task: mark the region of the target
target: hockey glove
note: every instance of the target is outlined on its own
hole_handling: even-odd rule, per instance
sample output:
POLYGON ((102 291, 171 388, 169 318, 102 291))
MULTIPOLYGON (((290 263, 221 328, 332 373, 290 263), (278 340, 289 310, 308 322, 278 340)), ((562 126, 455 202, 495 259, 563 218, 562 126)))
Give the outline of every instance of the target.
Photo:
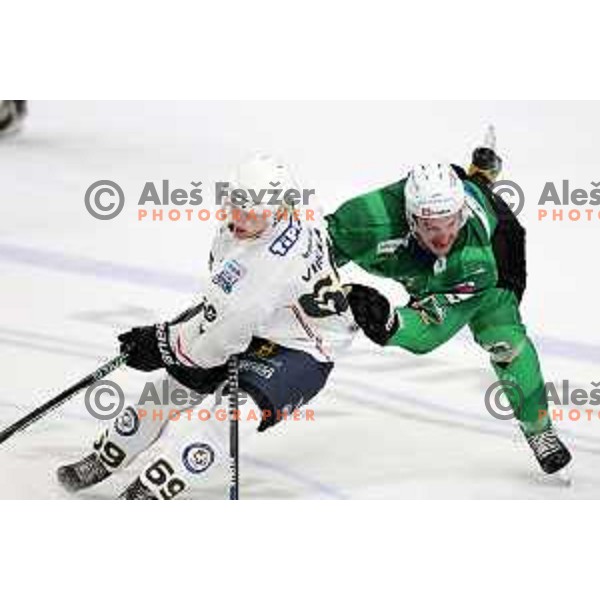
POLYGON ((168 365, 173 365, 177 363, 176 359, 169 345, 167 332, 168 324, 164 323, 157 325, 134 328, 118 336, 120 344, 120 352, 128 355, 125 365, 141 371, 148 372, 162 368, 168 365))
POLYGON ((398 316, 392 308, 388 299, 373 288, 358 284, 352 284, 348 293, 347 298, 356 323, 370 340, 384 347, 389 340, 396 332, 399 326, 398 316))

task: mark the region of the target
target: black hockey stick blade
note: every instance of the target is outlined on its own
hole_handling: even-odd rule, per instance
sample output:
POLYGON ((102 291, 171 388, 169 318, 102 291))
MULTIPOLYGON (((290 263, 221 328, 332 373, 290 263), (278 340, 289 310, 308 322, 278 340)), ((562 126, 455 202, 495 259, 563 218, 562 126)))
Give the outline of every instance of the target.
POLYGON ((47 402, 39 406, 29 413, 17 421, 0 432, 0 445, 16 433, 22 431, 49 412, 55 409, 80 392, 84 389, 103 378, 124 364, 128 355, 124 353, 119 355, 102 365, 95 371, 82 379, 47 402))
MULTIPOLYGON (((0 444, 1 444, 18 432, 23 430, 49 412, 58 407, 87 387, 100 380, 124 364, 127 359, 127 351, 118 355, 106 363, 102 365, 95 371, 82 379, 58 395, 32 411, 19 420, 0 432, 0 444)), ((171 326, 192 317, 200 311, 199 305, 194 305, 183 312, 170 322, 171 326)))

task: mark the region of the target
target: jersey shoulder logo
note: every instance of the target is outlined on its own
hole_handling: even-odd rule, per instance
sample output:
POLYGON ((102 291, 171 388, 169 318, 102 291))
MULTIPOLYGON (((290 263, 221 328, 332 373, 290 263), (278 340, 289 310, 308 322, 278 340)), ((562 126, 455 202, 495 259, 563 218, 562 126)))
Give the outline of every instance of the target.
POLYGON ((212 283, 220 287, 225 293, 230 294, 237 283, 243 278, 246 273, 246 268, 238 261, 233 259, 225 261, 218 272, 212 277, 212 283))
POLYGON ((296 243, 300 237, 302 230, 302 226, 299 220, 290 219, 289 223, 285 230, 273 241, 269 247, 269 252, 276 255, 285 256, 296 243))
POLYGON ((392 239, 380 242, 377 246, 377 250, 376 251, 378 256, 383 255, 391 255, 395 253, 399 248, 408 248, 409 242, 410 234, 402 238, 392 239))

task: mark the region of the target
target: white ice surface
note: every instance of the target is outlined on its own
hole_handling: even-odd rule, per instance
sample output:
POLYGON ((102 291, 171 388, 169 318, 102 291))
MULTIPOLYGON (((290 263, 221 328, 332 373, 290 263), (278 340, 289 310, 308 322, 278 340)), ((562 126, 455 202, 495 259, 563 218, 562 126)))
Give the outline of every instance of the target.
MULTIPOLYGON (((517 179, 531 199, 521 216, 528 229, 529 286, 523 306, 524 319, 539 347, 547 381, 567 378, 584 389, 600 379, 596 300, 597 233, 600 221, 572 223, 537 222, 535 201, 545 182, 566 179, 589 190, 591 181, 600 180, 597 144, 600 134, 598 103, 442 103, 104 103, 34 102, 25 134, 0 141, 0 427, 5 426, 87 373, 115 352, 115 334, 127 327, 169 317, 185 306, 205 265, 213 223, 137 223, 135 201, 146 181, 171 180, 173 187, 225 179, 232 164, 255 149, 278 153, 293 165, 304 187, 314 187, 327 210, 352 195, 399 178, 412 162, 441 159, 464 163, 488 122, 495 122, 506 166, 505 177, 517 179), (118 181, 129 200, 116 220, 100 222, 88 216, 82 200, 87 186, 100 178, 118 181)), ((511 422, 494 420, 483 407, 484 390, 494 380, 485 356, 464 333, 431 355, 416 357, 398 350, 382 351, 361 338, 338 363, 327 389, 314 401, 315 423, 284 423, 258 438, 242 454, 242 494, 246 498, 534 498, 567 499, 600 497, 600 421, 558 424, 574 451, 573 484, 568 488, 536 477, 536 466, 511 422)), ((57 465, 79 457, 98 431, 98 424, 86 413, 80 397, 0 447, 0 498, 65 498, 53 479, 57 465)), ((135 473, 135 463, 128 471, 83 496, 110 499, 135 473)), ((123 370, 114 377, 132 395, 138 390, 139 376, 123 370)), ((225 487, 212 486, 203 497, 225 498, 225 487)), ((404 297, 391 283, 378 282, 400 301, 404 297)))

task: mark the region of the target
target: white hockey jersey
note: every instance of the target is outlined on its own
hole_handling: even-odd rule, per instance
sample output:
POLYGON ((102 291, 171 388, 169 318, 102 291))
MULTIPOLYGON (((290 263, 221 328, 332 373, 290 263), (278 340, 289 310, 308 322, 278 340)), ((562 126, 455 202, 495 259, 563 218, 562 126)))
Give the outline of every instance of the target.
POLYGON ((326 231, 321 221, 296 220, 290 215, 289 219, 281 221, 256 239, 242 240, 236 239, 225 224, 220 228, 213 243, 210 260, 210 277, 194 315, 186 321, 169 327, 170 347, 183 365, 209 368, 224 364, 229 356, 244 351, 253 337, 260 337, 290 348, 305 351, 321 362, 332 362, 339 351, 348 346, 357 330, 337 274, 331 262, 326 231))

